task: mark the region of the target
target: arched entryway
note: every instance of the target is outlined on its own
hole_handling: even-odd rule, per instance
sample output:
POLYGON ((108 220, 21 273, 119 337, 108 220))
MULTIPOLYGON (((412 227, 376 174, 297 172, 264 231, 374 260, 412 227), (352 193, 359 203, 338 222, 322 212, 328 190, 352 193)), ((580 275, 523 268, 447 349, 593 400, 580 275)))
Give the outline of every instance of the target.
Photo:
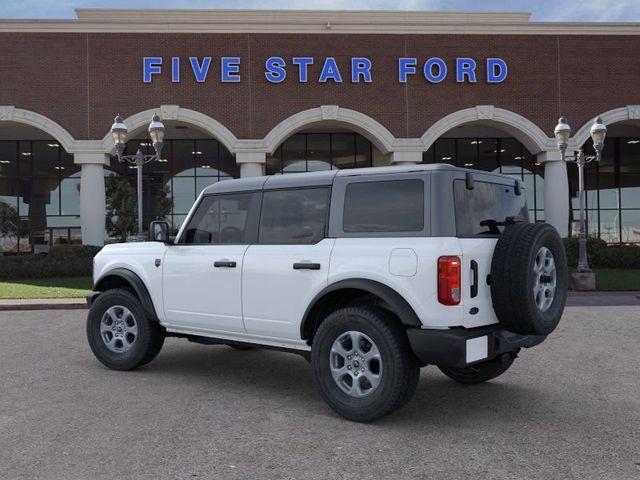
MULTIPOLYGON (((592 162, 585 167, 586 214, 588 234, 610 243, 640 243, 640 109, 636 116, 631 108, 627 107, 602 114, 608 130, 600 163, 592 162)), ((579 206, 577 168, 573 165, 569 165, 569 186, 571 201, 571 226, 574 233, 578 232, 579 206)), ((584 141, 580 146, 588 155, 593 153, 592 142, 590 138, 585 139, 582 128, 575 136, 576 143, 584 141)))
POLYGON ((69 152, 75 140, 61 126, 37 113, 11 107, 2 107, 0 114, 0 254, 46 252, 53 245, 81 243, 80 197, 80 169, 69 152))
POLYGON ((267 153, 265 174, 295 173, 333 169, 358 168, 388 165, 390 153, 395 140, 393 136, 386 128, 370 117, 355 111, 335 106, 324 106, 304 111, 287 118, 271 130, 264 140, 267 153))

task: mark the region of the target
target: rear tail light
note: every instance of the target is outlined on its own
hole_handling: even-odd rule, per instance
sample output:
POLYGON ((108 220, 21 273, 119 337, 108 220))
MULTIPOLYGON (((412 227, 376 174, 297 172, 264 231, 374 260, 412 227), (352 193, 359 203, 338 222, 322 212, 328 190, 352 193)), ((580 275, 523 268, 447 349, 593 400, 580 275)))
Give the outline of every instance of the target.
POLYGON ((458 305, 460 302, 461 280, 461 259, 457 256, 441 256, 438 260, 438 299, 441 304, 448 305, 458 305))

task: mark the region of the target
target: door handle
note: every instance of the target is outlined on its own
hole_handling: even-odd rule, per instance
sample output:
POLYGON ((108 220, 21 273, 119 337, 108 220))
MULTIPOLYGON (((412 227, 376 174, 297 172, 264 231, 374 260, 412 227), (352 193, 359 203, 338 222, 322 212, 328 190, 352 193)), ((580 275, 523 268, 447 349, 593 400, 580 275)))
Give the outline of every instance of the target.
POLYGON ((311 270, 320 270, 321 266, 321 264, 317 263, 311 263, 299 262, 293 264, 293 269, 296 270, 304 270, 302 269, 311 270))
POLYGON ((236 266, 236 262, 234 261, 220 260, 222 261, 215 261, 214 263, 214 267, 219 268, 235 268, 236 266))
POLYGON ((478 294, 478 264, 475 260, 471 260, 470 264, 473 277, 473 283, 470 290, 470 295, 472 298, 477 296, 478 294))

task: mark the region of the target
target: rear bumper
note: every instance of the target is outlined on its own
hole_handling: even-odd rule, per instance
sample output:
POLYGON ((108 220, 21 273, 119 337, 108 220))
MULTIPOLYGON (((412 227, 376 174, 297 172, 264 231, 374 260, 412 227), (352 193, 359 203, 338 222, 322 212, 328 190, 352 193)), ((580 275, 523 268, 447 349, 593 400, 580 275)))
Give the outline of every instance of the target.
POLYGON ((411 347, 414 353, 423 363, 441 366, 461 367, 493 359, 499 355, 521 348, 529 348, 539 344, 545 340, 546 336, 522 335, 506 331, 496 324, 488 326, 469 329, 459 328, 444 330, 409 328, 407 332, 411 347))

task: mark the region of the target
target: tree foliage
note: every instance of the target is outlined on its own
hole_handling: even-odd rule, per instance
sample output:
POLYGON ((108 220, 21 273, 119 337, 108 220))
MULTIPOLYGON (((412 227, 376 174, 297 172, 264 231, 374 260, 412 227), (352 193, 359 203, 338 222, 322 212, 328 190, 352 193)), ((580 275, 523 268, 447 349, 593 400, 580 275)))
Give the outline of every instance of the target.
POLYGON ((5 202, 0 201, 0 236, 7 237, 18 237, 20 228, 20 218, 17 209, 5 202))
POLYGON ((126 177, 122 176, 112 176, 105 179, 106 201, 106 227, 110 236, 117 238, 122 242, 126 241, 128 235, 134 232, 136 226, 137 202, 135 189, 131 185, 126 177))
MULTIPOLYGON (((122 242, 126 241, 128 236, 137 232, 137 192, 125 176, 112 176, 105 179, 107 220, 106 227, 110 236, 117 238, 122 242)), ((167 185, 163 183, 160 188, 155 189, 151 194, 152 215, 156 219, 163 219, 170 214, 173 207, 173 200, 167 185)))

